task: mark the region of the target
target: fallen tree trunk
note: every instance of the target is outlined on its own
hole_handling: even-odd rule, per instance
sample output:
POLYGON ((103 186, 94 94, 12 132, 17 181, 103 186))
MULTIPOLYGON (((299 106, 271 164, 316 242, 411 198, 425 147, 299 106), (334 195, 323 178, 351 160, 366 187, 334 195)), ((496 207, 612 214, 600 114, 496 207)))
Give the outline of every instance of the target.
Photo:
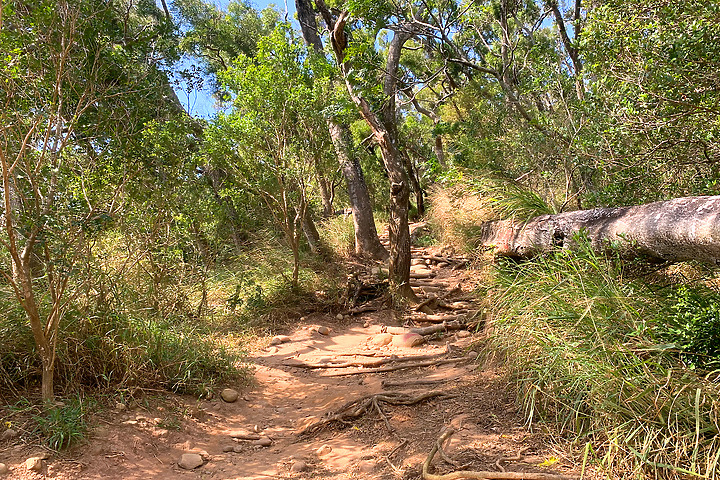
POLYGON ((636 206, 587 210, 540 216, 523 223, 510 220, 483 223, 479 240, 483 246, 493 249, 499 255, 526 258, 557 248, 573 248, 578 234, 586 236, 595 250, 602 251, 612 246, 627 254, 643 255, 667 261, 686 261, 693 260, 720 265, 720 195, 682 198, 636 206))

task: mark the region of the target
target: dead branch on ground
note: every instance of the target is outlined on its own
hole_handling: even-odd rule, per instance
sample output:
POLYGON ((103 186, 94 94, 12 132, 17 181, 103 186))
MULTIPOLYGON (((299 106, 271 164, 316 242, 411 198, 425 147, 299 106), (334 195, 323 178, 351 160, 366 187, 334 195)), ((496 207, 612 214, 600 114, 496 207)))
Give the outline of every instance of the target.
POLYGON ((422 473, 424 480, 455 480, 464 479, 487 480, 575 480, 574 477, 545 473, 505 472, 479 471, 458 471, 440 475, 430 473, 429 468, 436 454, 441 450, 443 445, 451 435, 456 431, 452 429, 447 429, 436 441, 427 458, 423 464, 422 473))
POLYGON ((400 357, 393 355, 368 361, 348 361, 340 363, 309 363, 294 359, 286 359, 282 364, 286 366, 311 369, 322 369, 345 368, 357 366, 360 367, 377 367, 391 363, 396 363, 419 361, 436 359, 445 356, 448 352, 446 348, 446 351, 437 354, 400 357))

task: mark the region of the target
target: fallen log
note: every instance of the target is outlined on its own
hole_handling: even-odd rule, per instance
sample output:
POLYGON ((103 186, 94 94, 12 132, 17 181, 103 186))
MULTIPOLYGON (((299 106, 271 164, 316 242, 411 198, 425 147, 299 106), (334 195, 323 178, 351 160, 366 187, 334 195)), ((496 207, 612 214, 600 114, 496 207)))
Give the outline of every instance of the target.
POLYGON ((371 368, 393 363, 413 362, 436 359, 447 355, 447 350, 441 353, 426 355, 419 355, 400 357, 395 355, 367 360, 365 361, 361 360, 347 361, 336 363, 330 361, 326 362, 311 363, 296 359, 286 359, 281 365, 299 368, 312 369, 327 369, 356 367, 371 368))
POLYGON ((701 196, 680 198, 637 206, 576 211, 536 217, 524 223, 512 220, 489 221, 481 225, 480 243, 499 255, 526 258, 558 248, 573 248, 579 233, 587 238, 595 251, 604 251, 610 246, 617 248, 624 254, 645 255, 649 257, 667 261, 699 261, 720 265, 720 196, 701 196))
POLYGON ((465 319, 466 315, 464 314, 459 314, 456 312, 445 314, 426 314, 418 312, 405 317, 415 322, 440 323, 446 322, 461 321, 465 319))

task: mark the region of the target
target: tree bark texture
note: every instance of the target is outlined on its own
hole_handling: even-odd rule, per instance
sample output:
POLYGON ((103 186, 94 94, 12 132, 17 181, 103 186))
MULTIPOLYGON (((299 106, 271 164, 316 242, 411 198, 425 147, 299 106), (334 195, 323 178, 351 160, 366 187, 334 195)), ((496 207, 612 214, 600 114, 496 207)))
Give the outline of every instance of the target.
MULTIPOLYGON (((374 111, 365 97, 357 91, 350 79, 351 66, 345 56, 348 39, 344 30, 348 20, 349 12, 345 11, 335 21, 331 21, 332 29, 331 39, 334 52, 343 73, 348 93, 359 112, 370 128, 381 151, 383 162, 388 174, 390 185, 390 202, 389 237, 390 243, 389 276, 390 288, 394 297, 415 300, 416 296, 410 287, 410 237, 408 219, 410 189, 409 178, 397 146, 397 133, 395 99, 397 92, 397 77, 402 46, 412 36, 406 32, 396 32, 389 46, 383 84, 385 99, 383 106, 379 112, 374 111)), ((330 12, 321 0, 316 0, 324 17, 329 20, 330 12)))
POLYGON ((577 234, 586 236, 595 250, 602 251, 613 245, 619 248, 622 253, 647 256, 668 261, 698 261, 720 265, 720 196, 701 196, 680 198, 636 206, 575 211, 552 215, 543 215, 532 219, 525 223, 509 220, 494 221, 483 224, 480 240, 483 245, 493 249, 499 255, 526 258, 557 248, 573 248, 577 234))
POLYGON ((367 256, 379 259, 387 259, 389 254, 380 241, 377 232, 374 219, 372 206, 368 190, 360 164, 356 156, 352 154, 349 148, 350 132, 347 126, 329 120, 328 125, 331 137, 336 151, 343 175, 346 180, 350 204, 353 216, 355 239, 355 254, 362 256, 367 256))
MULTIPOLYGON (((347 125, 328 119, 327 125, 340 166, 347 185, 349 200, 353 215, 355 238, 355 251, 357 255, 383 260, 388 258, 388 252, 379 240, 375 224, 372 206, 368 190, 360 164, 356 157, 352 152, 350 131, 347 125)), ((317 31, 317 23, 315 17, 315 12, 309 0, 295 0, 296 8, 303 38, 307 45, 312 46, 318 54, 323 54, 323 46, 317 31)))

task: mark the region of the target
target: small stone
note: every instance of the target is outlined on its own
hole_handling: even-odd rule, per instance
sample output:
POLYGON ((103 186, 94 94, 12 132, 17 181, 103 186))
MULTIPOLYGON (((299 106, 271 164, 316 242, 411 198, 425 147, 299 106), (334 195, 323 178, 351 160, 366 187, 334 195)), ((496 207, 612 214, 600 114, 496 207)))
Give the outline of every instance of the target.
POLYGON ((9 472, 9 470, 7 466, 3 463, 0 463, 0 475, 3 475, 9 472))
POLYGON ((169 432, 167 429, 157 428, 159 429, 155 429, 151 432, 153 437, 162 438, 166 438, 169 436, 169 432))
POLYGON ((252 445, 260 446, 263 447, 267 447, 272 445, 272 441, 270 438, 266 437, 261 437, 260 439, 253 441, 252 440, 252 445))
POLYGON ((240 453, 243 452, 243 446, 241 445, 235 445, 237 446, 233 446, 232 451, 236 453, 240 453))
POLYGON ((344 316, 340 313, 336 315, 336 319, 339 320, 343 320, 344 316))
POLYGON ((421 344, 425 342, 425 338, 423 336, 416 333, 406 333, 401 335, 394 335, 392 338, 392 345, 400 347, 414 347, 421 344))
POLYGON ((290 470, 295 473, 307 471, 308 470, 308 466, 304 461, 300 460, 297 460, 292 463, 290 470))
POLYGON ((358 466, 358 470, 362 473, 370 473, 375 470, 376 466, 374 462, 366 460, 365 461, 361 461, 358 466))
POLYGON ((221 391, 221 397, 225 402, 232 403, 238 400, 239 394, 236 390, 228 388, 225 389, 221 391))
POLYGON ((465 330, 459 330, 456 334, 458 338, 467 338, 471 336, 471 334, 469 331, 465 330))
POLYGON ((383 333, 376 335, 371 339, 371 343, 378 346, 382 346, 390 344, 393 340, 393 335, 389 333, 383 333))
POLYGON ((0 441, 4 441, 13 439, 14 438, 18 435, 17 431, 11 428, 7 428, 0 436, 0 441))
POLYGON ((331 329, 326 326, 319 326, 317 330, 318 333, 326 336, 330 334, 331 329))
POLYGON ((117 412, 122 412, 126 410, 127 410, 127 405, 121 402, 117 402, 115 405, 115 410, 119 411, 117 412))
POLYGON ((222 451, 226 453, 231 452, 233 452, 235 447, 237 446, 233 445, 225 445, 224 447, 223 445, 222 451))
POLYGON ((179 466, 184 469, 191 470, 199 467, 203 465, 204 463, 202 456, 196 453, 186 453, 181 456, 181 458, 179 462, 179 466))
POLYGON ((478 353, 474 351, 469 351, 466 355, 468 358, 475 359, 478 357, 478 353))
POLYGON ((369 321, 367 321, 363 323, 363 328, 367 328, 371 326, 373 324, 369 321))
POLYGON ((42 470, 43 466, 43 461, 42 457, 31 457, 26 460, 25 463, 26 468, 31 471, 39 472, 42 470))
POLYGON ((321 447, 317 449, 316 454, 320 457, 324 456, 332 452, 332 447, 326 444, 321 446, 321 447))
POLYGON ((291 341, 291 337, 284 335, 280 335, 273 337, 270 343, 272 345, 281 345, 279 344, 287 343, 291 341))

